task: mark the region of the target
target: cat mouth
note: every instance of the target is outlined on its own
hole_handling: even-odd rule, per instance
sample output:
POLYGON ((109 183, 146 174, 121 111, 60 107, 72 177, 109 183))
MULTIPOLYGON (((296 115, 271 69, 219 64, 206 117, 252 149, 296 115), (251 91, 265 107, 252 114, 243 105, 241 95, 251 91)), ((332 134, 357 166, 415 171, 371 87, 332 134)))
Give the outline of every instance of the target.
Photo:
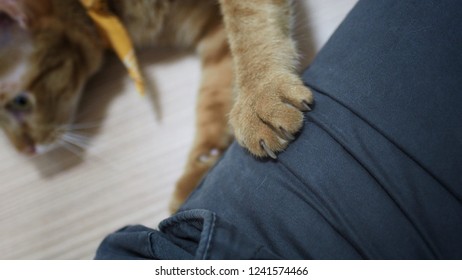
POLYGON ((23 138, 23 145, 21 149, 20 148, 20 152, 28 156, 44 155, 45 154, 59 147, 61 147, 60 146, 59 142, 45 143, 44 144, 35 142, 31 137, 24 133, 23 138))
POLYGON ((24 134, 23 137, 24 145, 21 150, 22 153, 32 156, 36 154, 37 150, 36 151, 36 146, 34 141, 28 134, 24 134))

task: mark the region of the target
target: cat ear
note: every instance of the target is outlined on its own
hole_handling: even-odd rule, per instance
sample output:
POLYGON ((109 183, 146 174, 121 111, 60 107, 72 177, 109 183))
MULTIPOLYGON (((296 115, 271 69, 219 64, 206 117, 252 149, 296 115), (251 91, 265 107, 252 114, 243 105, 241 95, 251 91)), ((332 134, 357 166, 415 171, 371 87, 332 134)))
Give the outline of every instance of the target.
POLYGON ((21 28, 26 29, 30 29, 37 21, 50 12, 50 0, 0 0, 0 17, 5 15, 16 22, 21 28))

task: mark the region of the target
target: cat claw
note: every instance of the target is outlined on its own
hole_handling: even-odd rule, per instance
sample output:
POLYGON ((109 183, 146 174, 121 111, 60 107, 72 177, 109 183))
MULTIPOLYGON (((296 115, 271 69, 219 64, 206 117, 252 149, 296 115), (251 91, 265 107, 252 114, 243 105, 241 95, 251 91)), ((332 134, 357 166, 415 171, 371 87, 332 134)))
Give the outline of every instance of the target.
POLYGON ((302 101, 303 112, 304 111, 310 111, 312 110, 307 101, 302 101))
POLYGON ((289 141, 293 141, 295 138, 295 137, 284 129, 285 128, 280 127, 280 130, 284 139, 289 141))
POLYGON ((260 143, 260 144, 263 149, 268 155, 270 158, 271 156, 271 158, 276 160, 277 158, 276 154, 268 147, 264 141, 265 140, 261 140, 260 143))

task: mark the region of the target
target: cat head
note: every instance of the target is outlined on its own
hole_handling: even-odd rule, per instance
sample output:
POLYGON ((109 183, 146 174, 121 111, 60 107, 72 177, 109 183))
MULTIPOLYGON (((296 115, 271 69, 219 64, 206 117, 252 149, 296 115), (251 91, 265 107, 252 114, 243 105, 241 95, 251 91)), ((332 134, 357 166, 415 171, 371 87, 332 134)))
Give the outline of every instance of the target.
POLYGON ((103 51, 102 43, 91 21, 86 15, 85 11, 76 0, 0 0, 0 125, 12 143, 18 151, 28 154, 34 154, 46 147, 56 144, 65 131, 65 126, 72 122, 78 104, 82 89, 86 81, 99 67, 101 63, 103 51))

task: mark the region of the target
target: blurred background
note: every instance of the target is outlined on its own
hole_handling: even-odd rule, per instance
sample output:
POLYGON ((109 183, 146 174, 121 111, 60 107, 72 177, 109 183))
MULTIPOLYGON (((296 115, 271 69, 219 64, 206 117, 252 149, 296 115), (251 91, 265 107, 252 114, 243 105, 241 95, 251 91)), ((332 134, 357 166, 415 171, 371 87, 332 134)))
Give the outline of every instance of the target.
MULTIPOLYGON (((155 228, 159 222, 168 216, 167 208, 175 182, 182 172, 194 135, 195 100, 200 78, 200 67, 198 59, 193 54, 154 49, 141 51, 139 57, 148 80, 152 86, 153 94, 150 98, 143 98, 139 96, 125 70, 116 59, 110 57, 102 72, 95 77, 87 87, 78 118, 81 124, 79 132, 86 149, 58 149, 42 156, 27 158, 15 152, 4 135, 0 132, 0 259, 92 259, 98 245, 106 235, 128 224, 141 224, 155 228)), ((301 68, 305 68, 358 0, 295 0, 297 17, 295 33, 304 56, 301 68)))

